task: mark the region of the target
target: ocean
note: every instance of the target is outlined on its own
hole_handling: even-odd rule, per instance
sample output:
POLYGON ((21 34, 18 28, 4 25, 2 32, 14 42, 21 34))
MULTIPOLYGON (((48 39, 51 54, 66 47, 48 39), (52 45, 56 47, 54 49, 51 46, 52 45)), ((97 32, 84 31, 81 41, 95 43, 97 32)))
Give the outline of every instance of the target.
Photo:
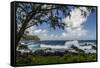
MULTIPOLYGON (((39 43, 41 43, 41 44, 46 44, 46 45, 64 45, 66 42, 73 41, 73 40, 48 40, 48 41, 40 41, 39 43)), ((91 42, 91 43, 95 43, 96 44, 96 40, 77 40, 79 43, 91 42)), ((75 41, 75 40, 74 40, 75 41)))
POLYGON ((30 41, 21 41, 21 43, 27 44, 29 49, 31 49, 33 52, 39 49, 44 49, 48 48, 55 49, 65 49, 69 50, 70 49, 71 51, 72 48, 70 47, 74 46, 80 49, 85 51, 87 53, 96 53, 96 46, 97 48, 96 44, 97 46, 97 41, 95 40, 54 40, 40 41, 34 41, 34 43, 31 39, 30 41), (94 47, 94 48, 93 49, 93 47, 94 47))

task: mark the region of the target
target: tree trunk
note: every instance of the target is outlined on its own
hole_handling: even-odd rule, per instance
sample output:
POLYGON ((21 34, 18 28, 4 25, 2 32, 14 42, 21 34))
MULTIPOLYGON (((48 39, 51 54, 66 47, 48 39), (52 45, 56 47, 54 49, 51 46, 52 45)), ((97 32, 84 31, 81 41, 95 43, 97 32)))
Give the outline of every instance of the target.
MULTIPOLYGON (((22 26, 17 34, 16 43, 16 49, 17 47, 19 42, 24 33, 25 30, 28 24, 28 23, 32 18, 33 17, 35 16, 36 12, 37 11, 33 11, 27 15, 25 20, 23 24, 22 25, 22 26)), ((39 11, 39 9, 40 9, 42 5, 40 5, 36 8, 38 9, 34 9, 39 11)), ((17 4, 17 6, 18 6, 18 5, 17 4)), ((16 9, 17 11, 17 8, 16 9)))
POLYGON ((21 28, 20 29, 20 30, 17 34, 16 45, 16 49, 17 47, 19 42, 24 33, 26 27, 29 21, 27 18, 24 23, 23 23, 21 28))

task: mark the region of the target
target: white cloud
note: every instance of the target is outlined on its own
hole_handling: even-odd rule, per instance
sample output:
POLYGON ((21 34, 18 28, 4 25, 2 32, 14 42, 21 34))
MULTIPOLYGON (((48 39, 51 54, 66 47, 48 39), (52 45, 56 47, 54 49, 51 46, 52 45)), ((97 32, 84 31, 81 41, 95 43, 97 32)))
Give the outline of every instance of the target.
POLYGON ((40 29, 36 30, 35 29, 34 33, 37 34, 41 33, 43 31, 40 29))
POLYGON ((84 30, 84 25, 83 25, 87 19, 87 17, 88 17, 90 13, 86 7, 81 7, 73 9, 72 10, 70 13, 70 16, 68 16, 62 21, 66 24, 65 28, 65 32, 63 34, 62 32, 62 37, 65 37, 69 39, 80 39, 84 36, 87 35, 88 32, 85 28, 84 30))
POLYGON ((71 16, 67 16, 64 20, 64 21, 68 28, 69 27, 73 28, 77 27, 81 27, 82 24, 87 20, 87 16, 88 16, 90 12, 88 11, 86 7, 82 7, 73 9, 72 10, 70 13, 71 16), (86 12, 86 18, 84 15, 86 12))

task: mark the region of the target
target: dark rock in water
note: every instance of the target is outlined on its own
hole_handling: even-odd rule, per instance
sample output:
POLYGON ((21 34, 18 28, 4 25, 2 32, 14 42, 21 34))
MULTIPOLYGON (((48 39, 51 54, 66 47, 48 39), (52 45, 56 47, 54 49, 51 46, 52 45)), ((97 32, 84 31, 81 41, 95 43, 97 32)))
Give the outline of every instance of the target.
POLYGON ((81 49, 80 49, 77 47, 73 45, 70 47, 72 48, 80 53, 84 53, 85 52, 81 49))
POLYGON ((52 50, 52 48, 45 48, 47 49, 43 49, 46 50, 52 50))
POLYGON ((36 55, 44 55, 44 50, 40 49, 42 50, 37 50, 33 53, 36 55))
POLYGON ((92 49, 96 50, 97 49, 96 46, 92 46, 92 49))
POLYGON ((65 50, 65 54, 69 53, 69 51, 67 50, 65 50))
POLYGON ((87 46, 89 44, 85 43, 83 43, 85 44, 80 46, 87 46))

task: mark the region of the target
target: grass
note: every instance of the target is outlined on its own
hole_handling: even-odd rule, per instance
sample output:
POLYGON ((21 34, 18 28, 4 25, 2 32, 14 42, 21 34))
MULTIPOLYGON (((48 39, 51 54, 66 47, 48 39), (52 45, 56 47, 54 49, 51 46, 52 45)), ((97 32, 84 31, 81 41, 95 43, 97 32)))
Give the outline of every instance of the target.
POLYGON ((92 61, 96 61, 96 54, 85 54, 83 53, 75 54, 71 53, 73 54, 65 54, 62 56, 46 56, 34 55, 30 55, 26 56, 22 57, 24 56, 16 57, 16 64, 19 65, 29 65, 34 64, 32 65, 39 64, 49 64, 58 63, 62 63, 75 62, 79 62, 92 61))

